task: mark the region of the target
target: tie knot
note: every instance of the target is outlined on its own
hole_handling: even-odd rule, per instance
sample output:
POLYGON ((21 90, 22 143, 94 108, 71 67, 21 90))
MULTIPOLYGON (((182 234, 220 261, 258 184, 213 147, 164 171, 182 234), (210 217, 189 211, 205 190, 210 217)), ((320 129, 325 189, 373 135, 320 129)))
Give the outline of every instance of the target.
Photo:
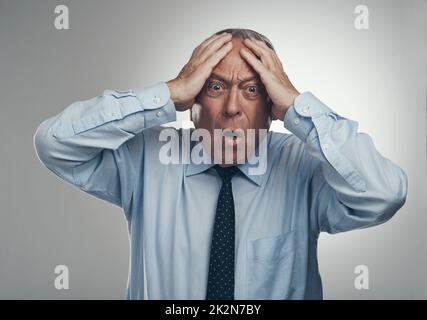
POLYGON ((215 165, 214 168, 223 181, 231 181, 231 179, 239 170, 237 166, 222 167, 218 165, 215 165))

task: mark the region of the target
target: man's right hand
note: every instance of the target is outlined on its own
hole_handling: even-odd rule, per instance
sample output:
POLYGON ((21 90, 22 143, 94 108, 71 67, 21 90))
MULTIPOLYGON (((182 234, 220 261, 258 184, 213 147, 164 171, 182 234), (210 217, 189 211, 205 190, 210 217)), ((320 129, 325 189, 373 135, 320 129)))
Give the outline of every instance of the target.
POLYGON ((168 81, 167 83, 170 93, 170 98, 174 103, 177 111, 184 111, 191 108, 194 103, 196 97, 202 89, 206 81, 215 67, 227 54, 232 48, 232 35, 224 32, 223 34, 211 36, 195 48, 189 61, 183 68, 175 79, 168 81))

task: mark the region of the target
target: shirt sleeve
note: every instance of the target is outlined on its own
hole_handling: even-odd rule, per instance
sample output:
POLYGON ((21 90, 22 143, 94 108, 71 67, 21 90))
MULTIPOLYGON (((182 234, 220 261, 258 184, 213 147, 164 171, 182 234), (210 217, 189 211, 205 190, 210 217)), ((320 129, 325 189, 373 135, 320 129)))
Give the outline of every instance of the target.
POLYGON ((284 117, 284 126, 304 143, 304 151, 314 159, 309 187, 309 200, 311 204, 310 214, 315 222, 316 232, 325 231, 329 233, 334 233, 373 226, 387 221, 402 207, 406 200, 407 190, 407 177, 404 171, 377 151, 369 135, 362 133, 358 133, 358 123, 343 117, 333 111, 310 92, 304 92, 295 99, 294 105, 289 108, 284 117))
POLYGON ((107 90, 100 96, 88 100, 73 103, 59 114, 44 121, 39 125, 34 136, 34 145, 39 159, 51 172, 85 192, 123 208, 127 218, 129 219, 129 208, 136 176, 142 161, 138 162, 138 158, 143 157, 143 130, 155 126, 176 120, 176 113, 174 104, 170 97, 168 86, 165 82, 160 82, 140 90, 120 91, 107 90), (137 134, 139 143, 130 143, 137 134))

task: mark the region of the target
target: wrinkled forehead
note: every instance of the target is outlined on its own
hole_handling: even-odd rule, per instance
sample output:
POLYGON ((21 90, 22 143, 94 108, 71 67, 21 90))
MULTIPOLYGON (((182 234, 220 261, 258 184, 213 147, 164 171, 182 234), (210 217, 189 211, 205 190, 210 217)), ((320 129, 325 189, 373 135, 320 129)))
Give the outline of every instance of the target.
POLYGON ((258 75, 255 71, 242 57, 239 52, 242 47, 246 47, 240 38, 232 38, 233 48, 220 62, 213 70, 212 74, 219 74, 225 77, 230 81, 234 81, 238 79, 244 79, 252 77, 257 77, 258 75))

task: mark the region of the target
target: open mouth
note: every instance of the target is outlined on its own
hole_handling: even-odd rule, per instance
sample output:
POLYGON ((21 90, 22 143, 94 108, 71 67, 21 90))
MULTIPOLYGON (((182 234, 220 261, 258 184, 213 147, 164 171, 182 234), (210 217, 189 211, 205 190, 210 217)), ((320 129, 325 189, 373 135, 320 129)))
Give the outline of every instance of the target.
POLYGON ((243 140, 243 135, 244 137, 243 131, 240 129, 232 129, 228 128, 223 130, 223 135, 225 142, 226 143, 234 146, 235 145, 236 145, 241 141, 243 140))
POLYGON ((234 138, 232 139, 242 138, 243 135, 242 130, 238 129, 237 130, 229 129, 224 129, 223 132, 223 136, 227 138, 234 138))

